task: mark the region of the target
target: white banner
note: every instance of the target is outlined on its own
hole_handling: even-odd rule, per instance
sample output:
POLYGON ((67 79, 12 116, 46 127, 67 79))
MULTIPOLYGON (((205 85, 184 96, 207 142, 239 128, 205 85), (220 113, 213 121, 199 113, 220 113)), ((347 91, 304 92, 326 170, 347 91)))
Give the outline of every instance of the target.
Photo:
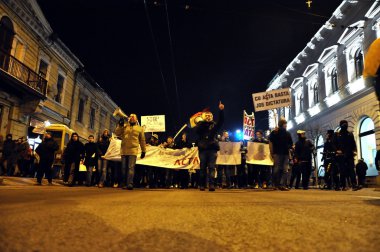
POLYGON ((252 140, 250 139, 254 138, 255 120, 254 113, 253 113, 250 115, 247 114, 245 110, 244 109, 243 127, 243 140, 252 140))
POLYGON ((285 88, 285 89, 274 90, 266 92, 257 93, 253 93, 252 95, 254 104, 255 112, 283 107, 287 107, 291 106, 291 96, 289 88, 285 88))
POLYGON ((241 163, 241 153, 240 149, 241 147, 241 143, 239 142, 219 142, 220 150, 218 153, 217 159, 216 163, 222 165, 240 165, 241 163))
MULTIPOLYGON (((178 149, 173 149, 147 145, 145 158, 140 160, 140 151, 137 157, 137 164, 175 169, 200 169, 200 162, 198 154, 198 147, 178 149)), ((218 153, 218 156, 216 164, 227 165, 237 165, 241 164, 240 143, 226 142, 220 142, 221 149, 218 153)), ((121 158, 120 154, 121 140, 117 139, 112 139, 106 153, 103 157, 108 160, 121 162, 121 158)))
MULTIPOLYGON (((192 148, 176 149, 165 148, 157 146, 146 145, 146 154, 144 159, 140 159, 141 149, 138 154, 136 163, 142 165, 155 166, 164 168, 181 169, 199 169, 199 165, 198 148, 196 147, 192 148)), ((121 162, 121 158, 120 154, 121 140, 117 139, 112 139, 105 155, 104 154, 104 158, 108 160, 121 162)))
POLYGON ((269 144, 254 142, 248 142, 247 144, 247 148, 246 163, 250 164, 263 165, 267 165, 271 166, 273 165, 273 161, 270 154, 269 144))
POLYGON ((154 115, 152 116, 141 116, 141 125, 144 129, 145 132, 165 132, 165 115, 154 115))

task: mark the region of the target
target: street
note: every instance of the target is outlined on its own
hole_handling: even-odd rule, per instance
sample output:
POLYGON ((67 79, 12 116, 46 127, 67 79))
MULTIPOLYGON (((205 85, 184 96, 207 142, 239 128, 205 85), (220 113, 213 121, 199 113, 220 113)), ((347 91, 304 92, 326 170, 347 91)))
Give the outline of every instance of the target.
POLYGON ((380 192, 370 188, 355 192, 349 191, 294 190, 288 192, 251 190, 217 190, 213 192, 194 190, 161 190, 137 189, 130 191, 120 189, 75 187, 69 188, 57 184, 52 186, 12 185, 0 185, 0 234, 0 251, 194 251, 377 251, 380 244, 379 236, 380 192))

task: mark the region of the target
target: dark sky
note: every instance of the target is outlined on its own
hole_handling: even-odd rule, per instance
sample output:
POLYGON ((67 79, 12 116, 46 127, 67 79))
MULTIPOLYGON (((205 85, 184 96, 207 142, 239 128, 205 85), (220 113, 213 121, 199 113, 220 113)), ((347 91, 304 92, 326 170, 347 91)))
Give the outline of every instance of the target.
MULTIPOLYGON (((228 0, 165 0, 147 0, 146 10, 143 0, 110 0, 104 1, 86 0, 37 0, 41 7, 48 21, 59 37, 84 64, 86 69, 99 84, 126 113, 135 113, 139 116, 165 114, 168 133, 173 134, 196 112, 208 107, 216 114, 219 99, 225 104, 225 129, 234 130, 241 127, 243 110, 253 111, 252 93, 265 91, 267 85, 278 71, 285 68, 298 53, 302 50, 322 25, 329 19, 342 0, 313 0, 312 9, 307 9, 306 0, 228 0), (168 26, 170 27, 171 43, 169 37, 168 26), (149 25, 148 16, 151 24, 152 32, 149 25)), ((266 112, 258 112, 256 116, 257 128, 267 129, 266 112)))

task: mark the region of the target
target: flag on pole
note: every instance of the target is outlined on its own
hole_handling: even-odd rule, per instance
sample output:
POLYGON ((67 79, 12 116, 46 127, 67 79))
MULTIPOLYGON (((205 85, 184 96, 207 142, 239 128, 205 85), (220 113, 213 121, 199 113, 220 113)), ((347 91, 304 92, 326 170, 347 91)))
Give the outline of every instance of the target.
POLYGON ((254 114, 253 111, 251 115, 249 115, 247 114, 245 110, 244 109, 243 120, 243 139, 245 140, 249 140, 253 138, 254 138, 255 120, 254 114))

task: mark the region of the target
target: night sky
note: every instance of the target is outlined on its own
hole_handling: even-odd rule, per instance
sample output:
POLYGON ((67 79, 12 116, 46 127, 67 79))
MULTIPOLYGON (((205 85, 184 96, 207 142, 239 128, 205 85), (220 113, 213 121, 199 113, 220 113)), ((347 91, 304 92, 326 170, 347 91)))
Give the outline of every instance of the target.
MULTIPOLYGON (((246 0, 146 0, 146 7, 143 0, 111 0, 103 1, 87 0, 37 0, 50 24, 59 37, 84 64, 86 69, 98 83, 127 114, 135 112, 138 116, 165 114, 168 133, 173 135, 189 118, 193 114, 207 107, 216 115, 219 99, 225 104, 225 123, 223 128, 231 131, 242 127, 242 116, 244 108, 248 113, 253 111, 252 93, 265 91, 268 84, 279 70, 284 69, 298 53, 302 50, 318 30, 330 17, 341 2, 340 0, 313 0, 311 9, 307 9, 306 0, 264 0, 260 1, 246 0)), ((260 112, 256 114, 256 128, 267 129, 267 112, 260 112)))

